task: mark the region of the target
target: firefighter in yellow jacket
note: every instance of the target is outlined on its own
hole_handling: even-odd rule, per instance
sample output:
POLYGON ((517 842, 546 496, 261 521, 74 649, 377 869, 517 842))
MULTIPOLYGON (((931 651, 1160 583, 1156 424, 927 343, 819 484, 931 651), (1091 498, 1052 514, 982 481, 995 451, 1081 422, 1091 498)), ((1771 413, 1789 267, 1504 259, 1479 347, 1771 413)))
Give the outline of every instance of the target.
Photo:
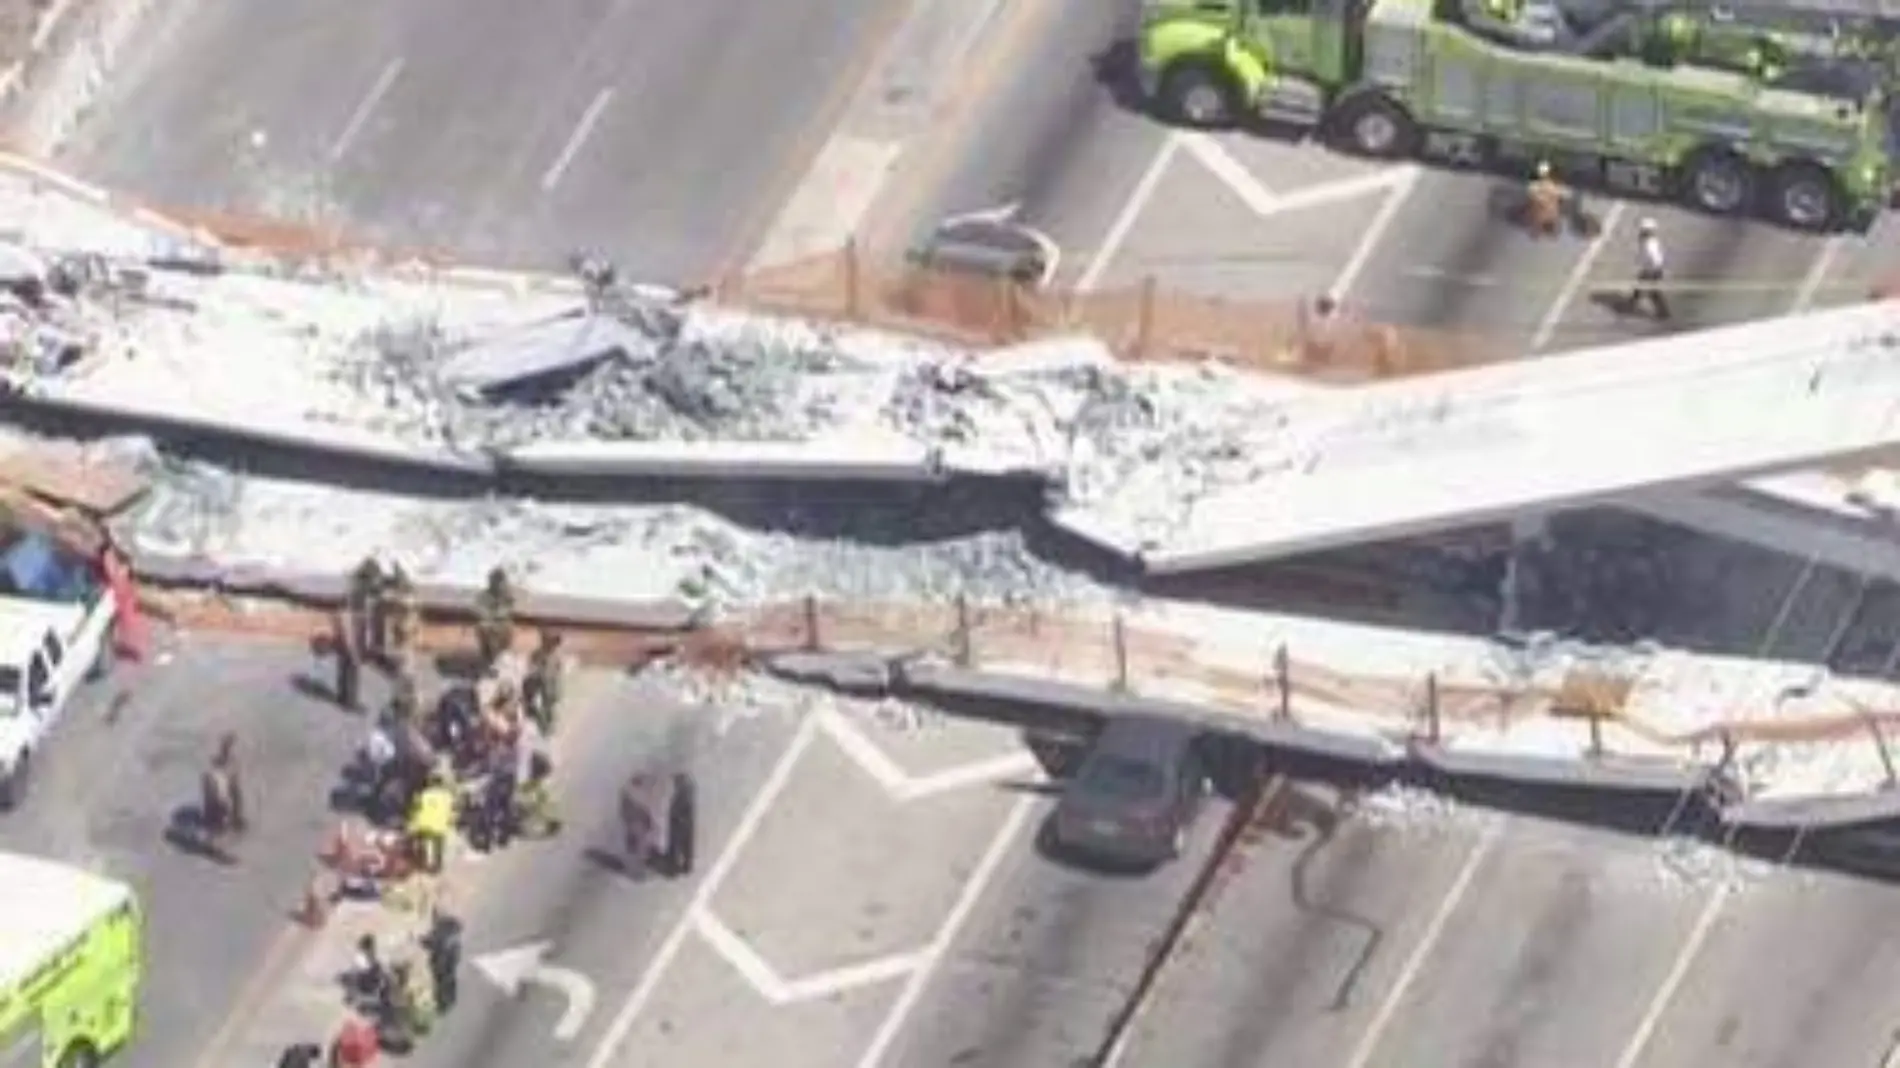
POLYGON ((440 873, 443 867, 447 841, 455 826, 457 801, 450 772, 445 768, 438 767, 431 774, 428 784, 417 795, 412 806, 406 829, 419 866, 427 873, 440 873))

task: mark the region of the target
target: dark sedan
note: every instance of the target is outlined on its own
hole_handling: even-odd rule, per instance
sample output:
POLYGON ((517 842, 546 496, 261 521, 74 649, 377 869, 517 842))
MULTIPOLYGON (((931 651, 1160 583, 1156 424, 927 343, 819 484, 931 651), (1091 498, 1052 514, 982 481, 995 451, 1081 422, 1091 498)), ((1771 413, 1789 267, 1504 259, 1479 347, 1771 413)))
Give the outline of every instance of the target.
POLYGON ((1105 724, 1065 785, 1052 820, 1053 843, 1066 852, 1112 863, 1155 866, 1181 855, 1188 830, 1205 797, 1209 783, 1196 726, 1162 717, 1130 715, 1114 717, 1105 724))

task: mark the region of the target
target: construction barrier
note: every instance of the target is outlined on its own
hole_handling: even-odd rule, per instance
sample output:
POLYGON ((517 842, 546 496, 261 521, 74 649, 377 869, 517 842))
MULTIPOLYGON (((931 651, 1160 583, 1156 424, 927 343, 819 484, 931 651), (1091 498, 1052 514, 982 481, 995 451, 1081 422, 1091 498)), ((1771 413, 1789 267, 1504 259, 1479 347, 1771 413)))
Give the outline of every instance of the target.
POLYGON ((832 253, 715 282, 711 293, 721 303, 787 316, 854 323, 981 346, 1005 345, 1051 334, 1082 333, 1098 337, 1121 358, 1136 361, 1219 361, 1236 366, 1345 383, 1458 368, 1512 359, 1520 355, 1512 345, 1482 336, 1385 325, 1347 305, 1334 319, 1320 316, 1299 299, 1243 301, 1164 290, 1152 277, 1133 287, 1092 292, 1041 289, 1013 280, 906 263, 903 257, 851 246, 832 253))

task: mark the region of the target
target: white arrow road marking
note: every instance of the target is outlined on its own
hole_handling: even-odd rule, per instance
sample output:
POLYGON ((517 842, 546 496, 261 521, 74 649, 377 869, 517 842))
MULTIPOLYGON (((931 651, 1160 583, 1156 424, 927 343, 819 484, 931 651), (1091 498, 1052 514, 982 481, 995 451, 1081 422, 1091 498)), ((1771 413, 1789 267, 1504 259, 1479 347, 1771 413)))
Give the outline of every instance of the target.
POLYGON ((702 909, 695 912, 695 930, 724 959, 764 998, 776 1007, 826 997, 860 987, 888 982, 911 974, 924 963, 927 954, 922 951, 891 955, 793 980, 785 979, 739 935, 728 927, 709 910, 702 909))
POLYGON ((565 1000, 565 1008, 553 1031, 554 1038, 566 1043, 577 1037, 593 1010, 597 998, 593 983, 579 972, 545 963, 552 943, 544 940, 475 957, 474 966, 508 997, 519 997, 528 983, 546 986, 561 994, 565 1000))
POLYGON ((720 941, 723 926, 711 917, 711 903, 789 782, 803 754, 822 732, 895 800, 903 801, 1024 773, 1035 775, 1034 757, 1025 751, 919 778, 908 773, 843 717, 829 709, 803 717, 789 745, 769 773, 697 887, 691 900, 608 1025, 585 1068, 609 1068, 689 938, 700 936, 770 999, 771 991, 790 992, 795 1000, 901 975, 909 978, 899 997, 905 1009, 889 1018, 875 1045, 880 1049, 891 1042, 921 991, 921 979, 931 972, 1001 861, 1014 832, 1027 818, 1034 798, 1022 798, 967 885, 937 941, 922 951, 787 983, 735 935, 720 941))
POLYGON ((1033 774, 1037 767, 1034 756, 1024 749, 921 777, 913 775, 901 767, 842 714, 830 707, 815 712, 819 726, 840 750, 896 802, 909 802, 956 790, 995 782, 1012 777, 1033 774))

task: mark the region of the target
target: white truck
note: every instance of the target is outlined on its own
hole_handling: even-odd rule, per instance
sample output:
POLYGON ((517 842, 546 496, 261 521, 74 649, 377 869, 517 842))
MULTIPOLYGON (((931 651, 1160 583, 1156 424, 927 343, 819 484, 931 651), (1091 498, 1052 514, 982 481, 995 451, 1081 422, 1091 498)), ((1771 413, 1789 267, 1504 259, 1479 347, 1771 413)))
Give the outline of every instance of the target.
POLYGON ((88 560, 41 535, 15 533, 0 546, 0 810, 16 806, 24 798, 36 753, 73 697, 87 679, 102 673, 110 665, 112 628, 118 606, 111 591, 88 560))

